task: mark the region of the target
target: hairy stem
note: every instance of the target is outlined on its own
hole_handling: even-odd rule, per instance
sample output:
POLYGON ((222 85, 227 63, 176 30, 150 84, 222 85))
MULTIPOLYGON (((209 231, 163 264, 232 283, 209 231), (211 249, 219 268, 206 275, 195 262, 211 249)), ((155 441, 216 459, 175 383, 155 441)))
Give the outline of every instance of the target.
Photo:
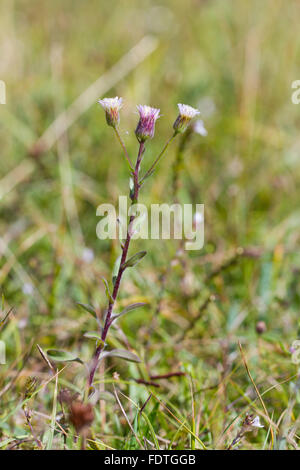
MULTIPOLYGON (((111 298, 109 302, 104 325, 101 337, 103 344, 99 345, 96 349, 92 360, 92 364, 88 380, 88 390, 92 385, 94 380, 94 376, 97 368, 101 352, 107 336, 110 327, 112 322, 112 318, 113 310, 118 294, 121 282, 122 276, 125 270, 124 265, 126 261, 131 239, 132 235, 132 225, 136 215, 130 215, 127 233, 126 240, 122 247, 122 254, 119 268, 114 285, 114 287, 111 298)), ((143 154, 144 152, 144 142, 140 142, 139 150, 137 159, 133 174, 133 179, 134 183, 133 194, 131 194, 132 204, 136 204, 138 201, 140 187, 139 178, 139 172, 143 154)))
POLYGON ((129 165, 130 170, 133 171, 134 169, 130 158, 128 153, 124 142, 121 136, 117 127, 114 127, 114 130, 116 134, 118 140, 124 152, 125 156, 126 159, 129 165))

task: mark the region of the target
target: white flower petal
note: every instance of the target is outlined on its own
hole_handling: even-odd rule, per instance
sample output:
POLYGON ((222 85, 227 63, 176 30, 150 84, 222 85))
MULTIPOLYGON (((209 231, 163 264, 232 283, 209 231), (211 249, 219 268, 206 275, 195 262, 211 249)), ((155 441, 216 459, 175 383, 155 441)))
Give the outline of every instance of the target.
POLYGON ((200 111, 188 105, 184 104, 178 103, 179 112, 181 116, 185 118, 190 119, 194 118, 195 116, 200 114, 200 111))
POLYGON ((265 426, 261 425, 259 416, 256 416, 253 421, 251 425, 253 426, 251 427, 262 428, 265 426))

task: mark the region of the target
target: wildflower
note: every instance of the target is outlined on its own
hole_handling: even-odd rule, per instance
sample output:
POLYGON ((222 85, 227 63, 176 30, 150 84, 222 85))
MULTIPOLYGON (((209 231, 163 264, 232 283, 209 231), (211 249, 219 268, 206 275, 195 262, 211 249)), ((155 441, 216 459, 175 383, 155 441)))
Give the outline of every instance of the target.
POLYGON ((105 112, 107 124, 113 127, 117 127, 119 123, 120 119, 119 111, 122 107, 123 99, 118 97, 114 97, 116 98, 105 98, 97 102, 101 105, 105 112))
POLYGON ((175 131, 175 133, 184 133, 187 128, 191 120, 196 116, 200 114, 200 111, 188 105, 182 104, 178 104, 179 112, 179 114, 173 125, 173 127, 175 131))
POLYGON ((143 142, 149 138, 153 138, 155 129, 155 121, 159 118, 159 114, 160 110, 146 105, 141 105, 137 106, 138 112, 139 110, 140 117, 135 133, 139 142, 143 142))
POLYGON ((252 423, 252 427, 259 428, 263 428, 264 426, 260 424, 260 420, 259 416, 257 416, 253 419, 252 423))
POLYGON ((258 428, 263 428, 264 426, 260 424, 260 420, 259 416, 255 416, 251 414, 246 414, 246 416, 244 420, 240 429, 235 438, 229 446, 228 449, 231 449, 243 439, 247 433, 255 431, 258 428))
POLYGON ((265 426, 261 425, 259 416, 247 415, 246 415, 245 419, 242 425, 242 433, 244 434, 248 432, 251 432, 255 430, 255 428, 262 428, 265 426))
POLYGON ((197 119, 194 124, 193 127, 193 131, 198 134, 204 137, 207 136, 208 133, 205 127, 204 126, 204 122, 202 120, 198 119, 197 119))

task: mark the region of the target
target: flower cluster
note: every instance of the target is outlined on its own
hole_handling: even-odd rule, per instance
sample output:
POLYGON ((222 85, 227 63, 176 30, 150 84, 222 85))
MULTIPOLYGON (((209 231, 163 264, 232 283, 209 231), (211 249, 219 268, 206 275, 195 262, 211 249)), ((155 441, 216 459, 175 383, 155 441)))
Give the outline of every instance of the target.
MULTIPOLYGON (((160 110, 156 108, 145 105, 138 105, 137 107, 140 117, 135 132, 137 138, 139 142, 144 142, 148 139, 154 136, 156 120, 160 117, 160 110)), ((117 97, 113 98, 105 98, 98 101, 105 111, 107 124, 115 128, 118 126, 120 120, 119 111, 121 109, 123 101, 122 98, 117 97)), ((186 104, 178 104, 179 114, 174 123, 173 128, 176 134, 185 132, 191 121, 194 117, 200 114, 200 111, 186 104)), ((196 132, 206 136, 206 131, 201 120, 200 122, 199 120, 196 132)))

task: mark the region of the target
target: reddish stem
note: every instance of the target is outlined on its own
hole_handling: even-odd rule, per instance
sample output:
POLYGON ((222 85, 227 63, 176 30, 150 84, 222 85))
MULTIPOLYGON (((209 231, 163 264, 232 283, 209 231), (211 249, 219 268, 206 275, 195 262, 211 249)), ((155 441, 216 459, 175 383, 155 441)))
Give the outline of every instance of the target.
MULTIPOLYGON (((120 287, 122 276, 126 268, 122 268, 126 261, 129 247, 132 235, 131 227, 136 216, 131 215, 129 219, 129 223, 126 240, 122 248, 122 254, 119 268, 115 282, 111 300, 109 302, 106 316, 101 338, 104 344, 108 333, 108 332, 112 322, 111 319, 115 303, 120 287)), ((140 190, 139 175, 140 166, 144 150, 144 142, 140 142, 138 156, 133 174, 134 188, 133 193, 131 196, 132 204, 136 204, 138 202, 139 190, 140 190)), ((88 380, 88 389, 92 386, 94 380, 94 376, 97 368, 101 352, 103 349, 103 343, 96 348, 92 361, 92 364, 88 380)))

